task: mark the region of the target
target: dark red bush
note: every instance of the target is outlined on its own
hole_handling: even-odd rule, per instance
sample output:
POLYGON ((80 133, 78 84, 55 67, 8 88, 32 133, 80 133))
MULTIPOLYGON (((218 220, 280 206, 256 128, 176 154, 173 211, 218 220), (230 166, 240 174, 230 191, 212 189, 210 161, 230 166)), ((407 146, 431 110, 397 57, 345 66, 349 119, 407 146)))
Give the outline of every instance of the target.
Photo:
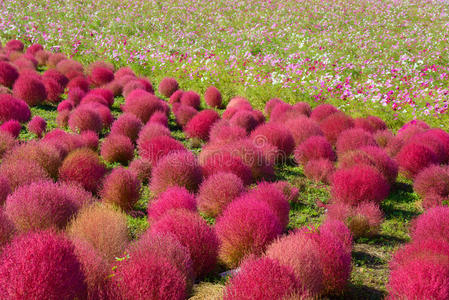
POLYGON ((114 134, 106 137, 103 141, 101 145, 101 155, 105 161, 112 163, 117 162, 121 164, 126 165, 134 158, 134 146, 132 142, 128 137, 121 135, 114 135, 114 134))
POLYGON ((313 136, 322 136, 324 135, 319 126, 316 122, 311 119, 304 117, 300 117, 288 120, 287 121, 285 127, 290 131, 293 137, 296 147, 302 143, 309 138, 313 136))
POLYGON ((0 62, 0 85, 3 85, 7 87, 11 88, 19 76, 19 72, 18 71, 14 66, 7 62, 1 61, 0 62))
POLYGON ((204 110, 195 115, 186 125, 184 128, 186 135, 190 138, 195 138, 200 139, 206 141, 209 139, 209 132, 214 123, 218 121, 221 117, 214 110, 208 109, 209 110, 204 110))
POLYGON ((130 141, 136 142, 140 131, 143 125, 141 121, 134 114, 124 113, 115 121, 112 124, 110 132, 111 135, 121 135, 126 136, 132 140, 130 141))
POLYGON ((335 153, 332 148, 332 145, 324 137, 320 136, 312 136, 302 143, 295 149, 294 153, 295 159, 298 164, 302 164, 304 165, 311 160, 327 159, 331 161, 335 161, 336 157, 335 153))
POLYGON ((398 154, 396 158, 402 173, 409 178, 414 178, 418 175, 420 171, 434 164, 439 164, 438 158, 434 151, 430 148, 424 145, 413 143, 404 146, 398 154))
POLYGON ((166 78, 163 78, 159 85, 159 93, 168 98, 170 98, 172 94, 176 92, 179 88, 178 82, 173 78, 169 77, 164 77, 166 78))
POLYGON ((30 106, 35 106, 42 103, 47 97, 47 95, 44 83, 40 80, 30 76, 23 75, 18 78, 14 83, 13 89, 13 93, 14 97, 21 99, 26 102, 30 106))
POLYGON ((220 92, 216 87, 212 86, 211 86, 206 89, 204 96, 205 101, 207 105, 213 108, 220 108, 222 104, 222 96, 220 92))
POLYGON ((73 132, 93 131, 99 134, 103 128, 103 124, 102 119, 100 115, 97 111, 90 107, 86 106, 80 106, 72 111, 69 117, 68 124, 70 128, 73 132))
POLYGON ((103 181, 101 190, 100 192, 101 198, 103 202, 112 204, 119 207, 124 210, 127 211, 131 210, 140 197, 140 190, 141 186, 140 182, 137 177, 134 173, 122 167, 114 169, 111 173, 106 176, 103 181))
POLYGON ((358 149, 365 146, 378 146, 372 134, 368 132, 363 129, 357 128, 352 128, 354 129, 349 129, 342 132, 339 136, 337 140, 336 146, 336 150, 339 156, 340 156, 349 151, 358 149))
POLYGON ((322 182, 328 185, 331 181, 332 176, 336 169, 334 163, 328 159, 324 158, 319 159, 310 160, 305 164, 304 169, 304 175, 309 179, 316 182, 322 182))
POLYGON ((352 118, 343 113, 340 112, 333 114, 321 121, 320 125, 320 129, 321 129, 325 136, 332 145, 335 145, 340 134, 344 131, 353 127, 354 123, 352 118))
POLYGON ((192 91, 186 91, 182 93, 180 100, 181 104, 187 105, 192 107, 198 110, 200 107, 200 97, 196 92, 192 91))
POLYGON ((25 102, 10 95, 2 94, 0 96, 0 123, 11 120, 16 120, 22 123, 29 121, 31 116, 31 112, 29 106, 25 102))
POLYGON ((328 104, 321 104, 314 108, 310 116, 311 119, 317 122, 321 122, 322 121, 331 115, 337 112, 338 112, 338 110, 335 106, 328 104))
POLYGON ((45 131, 47 125, 46 120, 39 116, 35 116, 28 124, 28 132, 29 130, 32 134, 33 133, 40 138, 45 131))
POLYGON ((157 136, 148 141, 144 141, 138 145, 139 153, 142 158, 147 160, 151 162, 153 168, 155 167, 159 161, 167 155, 173 153, 183 151, 187 151, 183 144, 175 139, 168 136, 163 135, 161 136, 157 136))

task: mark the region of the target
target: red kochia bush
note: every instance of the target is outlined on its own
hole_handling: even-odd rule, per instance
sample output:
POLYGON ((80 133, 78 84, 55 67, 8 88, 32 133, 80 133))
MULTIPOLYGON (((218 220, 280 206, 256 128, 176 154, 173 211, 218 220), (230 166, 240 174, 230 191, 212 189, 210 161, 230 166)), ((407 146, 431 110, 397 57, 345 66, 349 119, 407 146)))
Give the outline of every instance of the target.
POLYGON ((74 110, 73 110, 69 117, 68 124, 70 128, 73 132, 81 132, 89 130, 93 131, 97 133, 100 133, 103 127, 102 119, 98 112, 93 109, 85 106, 81 106, 74 110))
POLYGON ((23 123, 29 120, 31 116, 31 112, 29 107, 25 102, 10 95, 2 94, 0 97, 0 123, 10 120, 16 120, 23 123))
POLYGON ((428 209, 428 210, 414 220, 411 227, 411 236, 413 241, 421 240, 429 238, 437 239, 441 239, 449 243, 449 237, 447 233, 449 230, 449 207, 441 206, 428 209))
POLYGON ((258 124, 258 122, 253 115, 251 111, 244 110, 240 110, 235 113, 230 120, 230 124, 234 126, 238 126, 246 130, 247 133, 250 133, 258 124))
POLYGON ((297 163, 305 165, 309 160, 327 159, 331 161, 335 161, 336 157, 331 144, 324 137, 320 136, 312 136, 302 143, 296 148, 294 153, 295 159, 297 163))
POLYGON ((274 214, 269 205, 265 202, 250 198, 239 198, 230 203, 216 222, 215 229, 220 242, 219 258, 223 263, 232 268, 238 266, 244 257, 251 254, 260 255, 265 249, 270 242, 283 232, 283 228, 278 217, 274 214))
POLYGON ((212 143, 219 142, 231 142, 245 138, 247 135, 246 130, 240 127, 236 126, 231 126, 228 120, 223 119, 214 123, 210 130, 209 134, 209 138, 212 143))
POLYGON ((9 182, 7 178, 3 176, 0 176, 0 205, 3 205, 7 197, 11 192, 11 188, 9 182))
POLYGON ((321 121, 320 128, 323 132, 326 137, 331 144, 335 145, 340 134, 344 131, 353 127, 354 123, 352 118, 343 113, 339 112, 334 114, 321 121))
POLYGON ((87 190, 92 192, 96 192, 101 181, 106 172, 106 167, 100 160, 98 155, 90 149, 86 148, 82 148, 73 151, 65 158, 59 170, 59 179, 63 181, 71 181, 79 183, 87 190))
POLYGON ((124 105, 122 107, 123 112, 131 113, 138 117, 143 123, 147 122, 155 111, 165 111, 164 106, 161 100, 155 96, 147 92, 143 94, 134 98, 127 98, 124 105))
POLYGON ((331 182, 331 177, 335 171, 335 166, 333 162, 325 158, 320 159, 311 160, 306 163, 304 167, 304 173, 307 178, 316 182, 322 182, 327 184, 331 182))
POLYGON ((39 44, 33 44, 27 48, 26 53, 27 54, 29 54, 33 56, 39 51, 44 50, 43 46, 39 44))
POLYGON ((19 76, 19 73, 15 67, 9 63, 8 62, 0 61, 0 85, 3 85, 7 87, 11 88, 19 76))
POLYGON ((130 161, 134 158, 134 146, 129 138, 125 136, 119 135, 110 135, 103 140, 101 147, 101 155, 106 161, 111 163, 116 162, 126 165, 130 161))
POLYGON ((7 177, 12 191, 16 189, 20 186, 29 184, 33 182, 42 180, 49 179, 49 175, 37 162, 30 160, 13 160, 9 161, 3 161, 0 165, 0 176, 7 177))
POLYGON ((254 258, 252 257, 244 261, 240 271, 233 277, 230 280, 226 286, 224 293, 224 300, 251 300, 256 299, 261 300, 286 299, 294 294, 299 300, 302 293, 302 283, 299 281, 290 267, 282 265, 276 260, 269 258, 254 258))
POLYGON ((85 131, 79 135, 82 146, 85 147, 89 148, 95 151, 97 151, 99 142, 99 139, 98 134, 92 131, 85 131))
POLYGON ((102 97, 107 102, 109 107, 110 107, 113 105, 114 101, 114 95, 110 90, 103 88, 97 88, 90 91, 89 92, 90 95, 94 95, 102 97))
POLYGON ((99 86, 105 85, 106 84, 114 80, 114 75, 113 71, 107 68, 101 67, 94 67, 91 72, 90 76, 90 80, 92 81, 94 85, 99 86))
POLYGON ((190 138, 197 138, 206 141, 209 139, 209 132, 213 124, 218 121, 220 117, 216 111, 208 109, 210 110, 204 110, 195 115, 186 125, 184 129, 186 135, 190 138))
POLYGON ((366 201, 372 201, 379 204, 381 202, 388 196, 390 187, 386 179, 374 168, 366 165, 357 165, 350 168, 337 170, 332 177, 332 192, 333 200, 337 203, 343 203, 352 205, 356 205, 361 202, 366 201))
POLYGON ((141 157, 151 162, 153 168, 155 167, 159 161, 167 155, 173 153, 183 151, 187 151, 187 150, 182 143, 168 136, 163 135, 161 136, 157 136, 148 141, 145 141, 139 144, 139 153, 141 157))
POLYGON ((432 151, 428 146, 413 143, 404 146, 399 153, 396 158, 400 168, 400 170, 403 174, 409 178, 415 178, 420 171, 433 164, 438 164, 438 159, 434 151, 432 151))
POLYGON ((57 109, 58 112, 61 112, 65 110, 71 111, 74 107, 75 105, 72 101, 68 100, 63 100, 58 104, 57 109))
POLYGON ((156 123, 147 123, 141 130, 139 133, 138 137, 137 142, 138 147, 144 143, 149 141, 154 138, 160 136, 166 136, 170 137, 172 135, 171 134, 170 130, 166 127, 160 124, 156 123))
POLYGON ((3 210, 0 210, 0 250, 2 250, 4 246, 10 243, 10 242, 13 238, 16 232, 14 225, 11 221, 6 215, 3 210))
POLYGON ((162 125, 166 127, 168 127, 168 118, 165 112, 159 111, 157 111, 153 113, 148 122, 149 123, 157 123, 162 125))
POLYGON ((241 158, 232 155, 228 152, 222 151, 208 157, 202 164, 202 168, 205 179, 218 172, 229 172, 234 174, 241 178, 244 184, 247 185, 251 184, 252 178, 251 168, 245 164, 241 158))
POLYGON ((222 97, 220 92, 216 87, 212 86, 211 86, 206 89, 204 96, 205 101, 207 105, 214 108, 218 108, 221 107, 222 103, 222 97))
POLYGON ((200 97, 196 92, 192 91, 185 91, 187 92, 183 92, 180 99, 181 104, 187 105, 192 107, 198 110, 200 107, 200 97))
POLYGON ((304 117, 299 117, 293 119, 287 120, 286 124, 286 128, 289 130, 293 137, 296 146, 298 146, 309 138, 313 136, 323 136, 323 133, 319 127, 318 123, 317 123, 311 119, 304 117))
POLYGON ((124 210, 128 211, 131 210, 140 197, 140 190, 141 186, 140 182, 137 177, 134 173, 122 167, 120 167, 115 169, 104 178, 101 191, 100 192, 101 198, 103 202, 112 204, 117 206, 124 210))
POLYGON ((273 145, 277 147, 283 154, 285 158, 289 156, 293 151, 295 145, 293 137, 291 133, 284 127, 275 123, 270 123, 258 126, 251 134, 251 139, 257 144, 255 145, 260 145, 264 143, 268 143, 273 145))
POLYGON ((173 104, 178 103, 180 103, 180 99, 183 93, 183 91, 179 89, 173 93, 170 97, 169 101, 168 102, 173 105, 173 104))
POLYGON ((0 298, 5 299, 85 299, 87 296, 87 287, 85 283, 85 277, 82 271, 81 266, 74 252, 75 250, 73 244, 63 236, 49 231, 30 233, 22 236, 16 239, 4 249, 1 260, 0 269, 0 298))
POLYGON ((414 181, 414 190, 419 196, 424 198, 428 195, 436 194, 442 198, 449 198, 449 169, 447 168, 436 165, 433 165, 422 170, 416 177, 414 181))
POLYGON ((61 86, 56 80, 49 78, 44 78, 43 81, 47 95, 47 99, 48 101, 53 103, 57 103, 61 101, 61 96, 64 92, 64 87, 61 86))
POLYGON ((150 162, 144 159, 140 158, 136 159, 134 159, 129 165, 128 170, 129 170, 134 173, 141 182, 148 182, 149 178, 150 178, 151 174, 152 167, 150 162))
POLYGON ((159 93, 168 98, 170 98, 171 95, 179 89, 179 86, 177 81, 173 78, 169 77, 164 77, 166 78, 163 78, 159 85, 159 93))
POLYGON ((30 106, 34 106, 42 103, 47 97, 47 95, 44 83, 40 80, 36 78, 29 76, 24 75, 19 77, 15 82, 13 88, 13 93, 14 97, 21 99, 26 102, 30 106))
POLYGON ((240 177, 232 173, 217 172, 206 179, 200 186, 197 199, 199 211, 210 217, 215 217, 221 214, 228 204, 244 192, 245 188, 243 182, 240 177))
POLYGON ((177 186, 184 187, 191 192, 196 192, 202 180, 202 171, 195 156, 190 151, 182 151, 169 154, 160 160, 153 171, 150 187, 150 190, 157 195, 160 194, 170 187, 177 186))
POLYGON ((63 59, 65 60, 61 60, 56 66, 56 69, 63 74, 66 75, 71 72, 83 73, 84 72, 84 68, 82 64, 81 63, 71 59, 63 59))
POLYGON ((16 141, 14 137, 10 134, 4 131, 1 131, 0 129, 0 158, 2 158, 4 154, 10 150, 16 145, 16 141))
POLYGON ((240 96, 235 96, 237 97, 233 97, 229 102, 227 106, 227 108, 237 108, 241 109, 243 108, 248 110, 252 110, 252 108, 251 104, 247 99, 240 96))
POLYGON ((26 186, 19 187, 16 191, 7 198, 5 207, 5 211, 8 217, 14 222, 15 226, 20 232, 24 232, 49 229, 64 229, 70 219, 76 212, 78 208, 71 195, 67 193, 63 186, 57 184, 50 181, 39 181, 26 186))
POLYGON ((127 113, 123 113, 117 120, 112 123, 110 134, 113 135, 117 134, 126 136, 134 142, 136 142, 138 136, 141 129, 143 125, 141 121, 135 115, 127 113))
POLYGON ((194 195, 192 194, 186 189, 182 187, 171 187, 161 194, 148 205, 148 220, 150 224, 151 224, 163 217, 166 213, 172 210, 177 209, 183 209, 195 212, 196 210, 196 201, 194 195))
POLYGON ((311 234, 300 230, 282 237, 267 247, 266 256, 272 259, 276 260, 284 266, 292 268, 295 274, 302 284, 305 294, 312 298, 320 295, 323 291, 323 272, 318 262, 320 261, 320 249, 318 241, 315 240, 311 234))
POLYGON ((264 110, 265 110, 265 114, 269 117, 270 117, 272 111, 275 106, 280 103, 284 103, 283 102, 281 99, 277 98, 273 98, 266 102, 264 110))
POLYGON ((9 40, 5 45, 5 49, 9 50, 10 51, 15 51, 22 52, 24 49, 24 43, 19 40, 9 40))
POLYGON ((55 69, 49 69, 45 71, 42 76, 43 80, 50 79, 52 79, 56 81, 60 86, 64 88, 68 83, 69 81, 67 77, 60 72, 55 69))
POLYGON ((86 92, 79 88, 72 88, 72 89, 68 91, 68 95, 67 100, 73 102, 75 105, 76 107, 80 103, 82 98, 86 95, 86 92))
POLYGON ((176 109, 173 109, 177 124, 182 127, 184 127, 198 112, 196 109, 188 105, 181 104, 176 109))
POLYGON ((42 137, 42 135, 46 128, 47 125, 46 120, 39 116, 35 116, 28 124, 28 130, 33 133, 39 137, 42 137))
POLYGON ((15 138, 16 138, 19 136, 21 129, 21 124, 16 120, 11 120, 4 122, 0 127, 0 131, 2 131, 6 132, 10 134, 15 138))
POLYGON ((162 234, 173 235, 184 246, 188 249, 193 263, 195 277, 201 277, 212 271, 215 267, 217 259, 218 240, 214 231, 197 213, 184 210, 175 210, 168 212, 150 227, 150 231, 154 234, 162 234))
POLYGON ((89 103, 80 105, 80 107, 92 109, 94 111, 98 113, 102 122, 102 126, 105 128, 109 128, 114 120, 114 118, 110 110, 107 106, 100 104, 101 103, 91 102, 93 103, 89 103))
POLYGON ((358 149, 365 146, 378 146, 372 134, 362 129, 358 128, 352 128, 354 129, 349 129, 342 132, 339 136, 337 140, 336 147, 337 152, 339 156, 349 151, 358 149))
POLYGON ((310 116, 311 119, 317 122, 320 122, 329 116, 337 112, 338 112, 338 110, 335 106, 328 104, 321 104, 314 108, 310 116))

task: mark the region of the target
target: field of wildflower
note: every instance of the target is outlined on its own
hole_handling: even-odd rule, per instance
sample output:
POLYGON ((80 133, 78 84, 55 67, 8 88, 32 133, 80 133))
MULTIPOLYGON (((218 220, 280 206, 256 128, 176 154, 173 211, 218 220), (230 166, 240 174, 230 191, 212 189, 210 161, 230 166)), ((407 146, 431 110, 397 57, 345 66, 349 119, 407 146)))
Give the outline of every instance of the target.
POLYGON ((0 0, 0 299, 205 299, 241 300, 246 299, 449 299, 449 292, 449 32, 449 2, 432 0, 358 1, 199 0, 161 1, 131 0, 0 0))

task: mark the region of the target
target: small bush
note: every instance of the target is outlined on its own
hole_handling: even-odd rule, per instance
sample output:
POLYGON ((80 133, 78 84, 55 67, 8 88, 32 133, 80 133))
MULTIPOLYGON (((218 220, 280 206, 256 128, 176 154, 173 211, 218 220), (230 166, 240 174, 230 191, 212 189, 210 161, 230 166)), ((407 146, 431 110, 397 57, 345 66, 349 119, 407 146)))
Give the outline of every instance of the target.
POLYGON ((32 133, 33 133, 40 138, 46 129, 47 124, 45 120, 41 117, 39 116, 35 116, 28 124, 28 130, 32 133))
POLYGON ((282 126, 272 123, 262 125, 258 126, 251 134, 252 139, 256 145, 260 145, 265 143, 269 143, 277 147, 281 152, 285 159, 286 158, 291 155, 293 151, 295 146, 293 137, 291 133, 286 129, 282 126))
POLYGON ((178 152, 187 151, 187 150, 182 143, 168 136, 163 135, 161 136, 157 136, 148 141, 143 142, 139 144, 139 153, 142 158, 147 160, 151 162, 153 168, 156 166, 158 162, 166 156, 170 154, 178 152))
POLYGON ((92 108, 84 106, 80 106, 71 112, 68 122, 70 129, 74 132, 81 132, 89 130, 98 133, 100 133, 103 128, 103 123, 100 114, 92 108))
POLYGON ((179 89, 179 86, 177 81, 173 78, 169 77, 164 77, 166 78, 163 78, 159 85, 159 93, 168 98, 170 98, 171 95, 179 89))
POLYGON ((128 170, 134 173, 139 180, 139 181, 147 183, 148 181, 151 176, 152 167, 151 163, 147 160, 140 158, 136 159, 134 159, 129 165, 128 170))
POLYGON ((428 147, 424 145, 412 143, 404 146, 398 154, 396 158, 400 168, 400 171, 407 177, 412 179, 416 177, 422 170, 434 164, 438 164, 438 158, 434 151, 433 151, 428 147))
POLYGON ((108 135, 103 141, 101 147, 101 155, 105 161, 112 163, 117 162, 126 165, 134 158, 134 146, 131 141, 127 136, 119 135, 108 135))
POLYGON ((110 134, 113 135, 119 134, 120 135, 126 136, 134 142, 136 142, 140 131, 143 125, 141 121, 134 115, 125 113, 120 116, 116 121, 112 123, 110 134))
POLYGON ((352 128, 354 129, 349 129, 342 132, 337 139, 336 148, 338 155, 340 156, 349 151, 360 149, 361 147, 368 146, 378 146, 372 134, 362 129, 358 128, 352 128))
POLYGON ((0 122, 3 122, 11 120, 16 120, 22 123, 29 121, 31 117, 31 113, 30 109, 27 104, 23 101, 16 98, 10 95, 2 94, 0 97, 0 122))
POLYGON ((200 107, 200 97, 196 92, 192 91, 187 91, 183 92, 180 98, 180 103, 186 105, 190 106, 196 109, 197 111, 200 107))
POLYGON ((175 109, 173 109, 177 124, 182 127, 184 127, 198 112, 196 109, 188 105, 181 104, 180 106, 175 109))
POLYGON ((138 179, 135 174, 126 169, 120 167, 115 169, 104 178, 100 194, 103 202, 115 205, 122 209, 127 211, 131 210, 140 197, 140 191, 141 185, 138 179))
POLYGON ((15 191, 18 187, 27 185, 33 182, 42 180, 49 179, 49 175, 37 162, 30 160, 12 160, 8 161, 3 161, 0 165, 0 175, 8 179, 10 185, 11 191, 15 191))
POLYGON ((247 137, 246 130, 240 127, 230 125, 228 120, 223 119, 214 123, 210 129, 209 138, 210 142, 214 143, 218 143, 233 142, 247 137))
POLYGON ((0 131, 2 131, 8 133, 15 138, 16 138, 19 136, 21 129, 22 128, 20 123, 18 121, 14 120, 9 120, 0 125, 0 131))
POLYGON ((222 96, 220 92, 216 87, 212 86, 211 86, 206 89, 204 96, 205 101, 207 105, 213 108, 220 108, 222 104, 222 96))
POLYGON ((331 144, 324 137, 320 136, 312 136, 305 141, 296 148, 294 152, 295 160, 298 164, 304 165, 308 162, 312 160, 327 159, 331 161, 336 161, 336 156, 331 144))
POLYGON ((449 242, 449 238, 447 234, 449 227, 449 222, 446 220, 449 220, 449 207, 441 206, 428 209, 428 210, 414 220, 410 229, 410 234, 413 241, 423 240, 428 238, 439 239, 449 242))
POLYGON ((310 160, 305 164, 304 169, 304 175, 309 179, 315 182, 321 182, 327 184, 331 182, 332 175, 333 175, 336 169, 334 163, 328 159, 322 158, 323 159, 310 160))
POLYGON ((338 110, 335 106, 328 104, 321 104, 314 108, 310 116, 311 119, 317 122, 321 122, 322 121, 331 115, 337 112, 338 112, 338 110))
POLYGON ((204 110, 195 115, 186 125, 184 129, 186 135, 190 138, 195 138, 200 139, 206 141, 209 139, 209 132, 214 123, 218 121, 220 117, 216 111, 208 109, 210 110, 204 110))
POLYGON ((343 113, 340 112, 333 114, 321 121, 320 125, 320 129, 321 129, 325 136, 332 145, 336 144, 338 138, 342 132, 353 127, 354 123, 352 118, 343 113))
POLYGON ((238 126, 246 130, 247 133, 249 133, 254 129, 255 129, 258 124, 258 122, 253 115, 251 111, 244 110, 240 110, 235 113, 230 120, 230 124, 234 126, 238 126))
POLYGON ((19 77, 14 83, 13 90, 13 96, 24 101, 30 106, 35 106, 42 103, 47 97, 47 95, 44 83, 40 80, 33 77, 24 75, 19 77))
POLYGON ((18 71, 14 66, 9 63, 4 61, 0 61, 0 85, 2 85, 11 88, 19 76, 19 72, 18 71))
POLYGON ((205 179, 212 175, 218 172, 229 172, 234 174, 241 178, 245 185, 249 185, 253 181, 251 169, 250 167, 246 165, 240 157, 233 156, 228 152, 218 152, 210 156, 206 159, 202 165, 202 169, 205 179))

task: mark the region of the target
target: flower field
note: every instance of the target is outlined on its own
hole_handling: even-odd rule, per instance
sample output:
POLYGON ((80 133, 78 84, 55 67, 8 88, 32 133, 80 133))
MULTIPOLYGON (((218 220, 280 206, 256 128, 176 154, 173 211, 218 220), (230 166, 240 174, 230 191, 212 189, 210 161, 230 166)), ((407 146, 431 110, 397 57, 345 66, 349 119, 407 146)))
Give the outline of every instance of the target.
POLYGON ((447 1, 164 1, 32 1, 0 1, 0 299, 223 299, 228 300, 261 299, 449 299, 449 121, 447 114, 449 95, 449 7, 447 1))

